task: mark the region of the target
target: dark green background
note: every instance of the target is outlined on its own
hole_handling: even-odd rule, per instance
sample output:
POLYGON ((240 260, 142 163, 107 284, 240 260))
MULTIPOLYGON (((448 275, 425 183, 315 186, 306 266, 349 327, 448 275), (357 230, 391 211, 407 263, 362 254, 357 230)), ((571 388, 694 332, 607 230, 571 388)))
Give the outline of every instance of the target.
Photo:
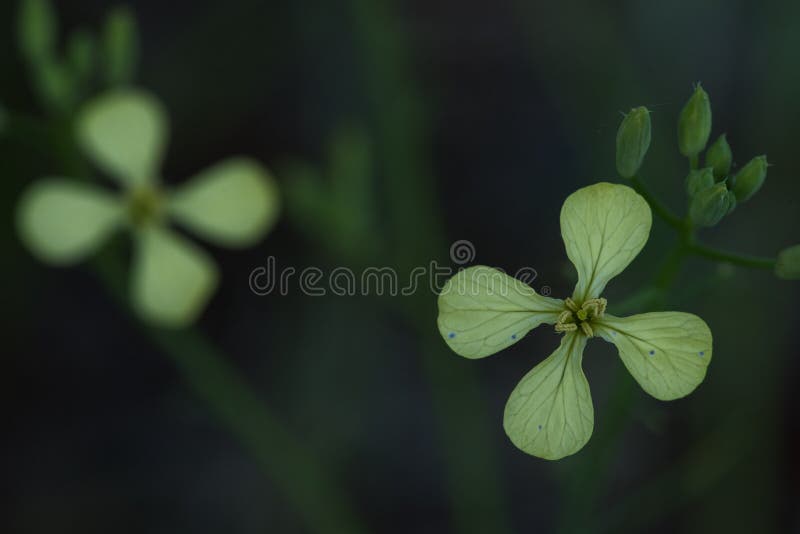
MULTIPOLYGON (((798 532, 800 528, 798 386, 798 285, 758 273, 690 260, 663 307, 702 315, 715 335, 714 359, 704 384, 687 399, 662 404, 633 387, 630 403, 615 396, 621 364, 609 346, 592 341, 584 363, 595 402, 595 437, 575 456, 554 464, 524 455, 509 443, 502 430, 502 406, 518 379, 556 346, 557 337, 544 327, 502 354, 479 362, 460 359, 436 337, 435 295, 424 292, 400 300, 355 297, 255 296, 248 289, 248 274, 273 254, 283 266, 390 265, 405 270, 434 258, 447 260, 449 242, 466 238, 477 246, 477 262, 508 269, 533 266, 556 297, 569 295, 573 281, 559 235, 558 212, 565 196, 581 186, 614 177, 614 138, 621 111, 643 104, 652 109, 653 143, 643 169, 644 180, 676 210, 683 209, 686 162, 677 153, 675 126, 678 111, 699 79, 712 97, 715 136, 726 131, 738 165, 765 152, 773 165, 762 192, 702 237, 710 244, 766 256, 800 240, 800 120, 800 4, 796 2, 619 2, 607 7, 591 1, 531 2, 324 0, 147 2, 132 3, 140 24, 142 52, 138 81, 164 99, 172 119, 172 137, 163 175, 174 184, 225 156, 248 153, 271 167, 284 187, 292 179, 285 163, 299 159, 324 169, 328 139, 344 124, 364 127, 375 157, 372 236, 381 245, 372 257, 357 245, 346 252, 295 224, 290 209, 264 243, 243 253, 212 249, 223 270, 222 286, 197 326, 223 350, 280 420, 342 482, 368 529, 374 532, 798 532)), ((305 511, 296 507, 187 389, 173 366, 87 269, 53 269, 35 262, 14 236, 15 199, 32 179, 64 172, 51 146, 32 134, 0 136, 2 238, 3 370, 0 374, 2 527, 3 532, 306 532, 305 511)), ((0 5, 0 103, 18 112, 42 117, 14 45, 14 1, 0 5)), ((608 290, 610 307, 648 282, 671 241, 670 230, 658 220, 643 254, 608 290)), ((110 4, 90 1, 59 3, 64 26, 98 28, 110 4)))

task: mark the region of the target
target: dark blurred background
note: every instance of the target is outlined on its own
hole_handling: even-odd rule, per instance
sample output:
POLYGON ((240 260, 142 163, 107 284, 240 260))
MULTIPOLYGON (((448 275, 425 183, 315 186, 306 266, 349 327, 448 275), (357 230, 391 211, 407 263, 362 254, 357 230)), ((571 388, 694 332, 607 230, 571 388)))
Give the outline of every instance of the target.
MULTIPOLYGON (((248 274, 274 254, 279 266, 387 265, 406 270, 435 258, 447 262, 449 243, 466 238, 477 247, 476 262, 512 270, 529 265, 540 274, 533 287, 568 296, 574 280, 559 235, 558 212, 567 194, 599 180, 619 181, 614 172, 614 139, 621 112, 640 104, 652 109, 653 143, 642 174, 652 189, 677 210, 683 210, 686 163, 677 153, 675 126, 678 112, 697 80, 709 91, 714 111, 713 137, 726 131, 738 165, 763 152, 773 164, 762 192, 702 238, 709 243, 745 253, 769 255, 800 240, 800 164, 795 147, 800 136, 800 2, 617 2, 607 7, 587 0, 548 2, 250 0, 142 1, 131 3, 139 22, 142 49, 137 83, 159 95, 171 113, 172 134, 163 177, 176 184, 225 156, 248 153, 271 167, 284 191, 292 190, 292 162, 303 161, 325 174, 329 143, 342 126, 355 126, 365 133, 374 161, 369 205, 351 207, 354 220, 373 209, 365 234, 376 247, 332 246, 324 232, 309 232, 294 218, 290 198, 278 227, 258 246, 238 253, 211 248, 222 269, 222 285, 197 326, 245 378, 276 419, 327 472, 370 532, 800 532, 800 430, 795 389, 800 379, 798 284, 777 280, 772 274, 690 260, 663 307, 702 315, 715 335, 715 355, 704 384, 688 398, 664 404, 648 396, 624 372, 614 350, 595 340, 583 360, 595 402, 595 435, 583 451, 556 464, 528 456, 513 447, 502 432, 503 405, 518 379, 554 348, 557 337, 544 326, 499 356, 471 362, 449 352, 435 330, 436 295, 423 289, 411 298, 256 296, 248 289, 248 274)), ((302 507, 215 419, 145 329, 121 308, 90 268, 51 269, 35 261, 17 240, 12 218, 19 193, 36 177, 64 173, 52 151, 34 138, 0 136, 4 369, 0 374, 2 532, 100 532, 312 532, 302 507)), ((17 112, 42 117, 14 42, 15 1, 0 5, 0 104, 17 112)), ((656 220, 649 244, 631 267, 608 287, 610 307, 648 282, 673 237, 668 227, 656 220)), ((63 29, 100 26, 110 2, 58 2, 63 29)))

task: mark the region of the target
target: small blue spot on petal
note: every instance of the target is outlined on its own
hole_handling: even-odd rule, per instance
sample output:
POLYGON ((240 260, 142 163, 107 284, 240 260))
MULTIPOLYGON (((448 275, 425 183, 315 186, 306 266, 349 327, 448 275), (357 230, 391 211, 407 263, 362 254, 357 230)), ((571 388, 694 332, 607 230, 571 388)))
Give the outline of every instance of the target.
POLYGON ((700 357, 703 357, 705 353, 704 351, 700 351, 699 354, 700 357))
POLYGON ((616 331, 612 331, 611 334, 611 335, 615 337, 617 335, 616 331))
POLYGON ((542 425, 538 425, 538 430, 541 430, 542 429, 542 425))
POLYGON ((650 350, 649 353, 651 356, 655 354, 655 351, 654 350, 650 350))
POLYGON ((516 334, 512 334, 511 339, 517 339, 517 335, 516 334))
POLYGON ((457 335, 456 334, 452 332, 448 334, 448 337, 452 339, 453 338, 457 335))

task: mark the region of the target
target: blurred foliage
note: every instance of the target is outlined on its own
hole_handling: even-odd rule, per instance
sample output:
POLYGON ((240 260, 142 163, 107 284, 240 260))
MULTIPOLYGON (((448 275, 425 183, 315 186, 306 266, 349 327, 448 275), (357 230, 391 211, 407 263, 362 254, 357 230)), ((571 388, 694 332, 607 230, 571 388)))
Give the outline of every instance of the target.
POLYGON ((249 153, 263 161, 301 160, 278 174, 287 214, 266 245, 233 252, 211 245, 221 271, 220 290, 194 330, 170 332, 140 326, 125 315, 128 248, 113 237, 89 269, 45 269, 27 253, 10 222, 0 230, 10 252, 4 260, 4 296, 13 306, 6 333, 7 365, 3 375, 5 531, 305 532, 337 525, 338 531, 417 532, 790 532, 800 529, 797 450, 800 433, 792 393, 800 376, 796 335, 798 287, 763 272, 777 250, 777 276, 796 278, 798 210, 797 108, 800 5, 786 0, 600 4, 584 0, 500 4, 354 0, 346 2, 137 2, 134 11, 97 2, 61 3, 29 0, 0 4, 7 31, 0 33, 0 98, 7 112, 0 138, 3 211, 9 215, 35 176, 91 177, 68 122, 100 90, 129 84, 141 57, 140 81, 167 102, 176 136, 161 169, 165 186, 231 154, 249 153), (650 147, 638 175, 670 214, 686 206, 686 165, 676 160, 675 122, 692 81, 700 78, 714 102, 714 125, 708 143, 724 130, 734 152, 726 181, 709 148, 704 159, 727 189, 752 155, 767 152, 772 166, 758 194, 700 235, 707 243, 675 273, 674 288, 620 298, 650 284, 675 235, 669 222, 654 225, 649 248, 609 290, 610 303, 635 311, 656 300, 660 309, 685 309, 705 318, 715 335, 715 360, 702 387, 689 398, 664 406, 641 393, 611 350, 602 347, 585 362, 599 423, 582 453, 555 464, 532 460, 505 440, 498 420, 510 386, 553 347, 545 335, 508 348, 511 358, 468 363, 452 355, 434 335, 435 296, 421 293, 406 300, 254 297, 247 289, 247 274, 270 254, 287 266, 366 262, 408 266, 447 254, 447 243, 465 237, 477 245, 478 262, 510 268, 531 264, 556 295, 570 289, 559 254, 557 218, 561 199, 584 185, 613 177, 617 111, 646 104, 654 125, 650 147), (757 254, 744 259, 760 272, 734 266, 724 250, 757 254), (98 290, 97 277, 113 288, 113 298, 98 290), (194 402, 197 395, 207 403, 214 420, 194 402))

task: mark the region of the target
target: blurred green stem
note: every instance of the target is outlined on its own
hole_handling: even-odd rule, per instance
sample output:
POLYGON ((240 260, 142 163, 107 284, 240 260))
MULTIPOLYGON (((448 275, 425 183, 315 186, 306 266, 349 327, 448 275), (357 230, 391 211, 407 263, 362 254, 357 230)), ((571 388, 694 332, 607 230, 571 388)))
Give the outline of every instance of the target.
MULTIPOLYGON (((388 243, 395 256, 393 262, 400 272, 410 272, 415 267, 439 258, 447 248, 435 195, 426 112, 414 76, 407 45, 397 24, 399 18, 392 13, 396 6, 389 0, 350 0, 354 20, 356 45, 361 53, 371 121, 377 144, 389 233, 388 243)), ((422 368, 428 380, 439 425, 447 492, 452 504, 454 530, 461 533, 500 534, 511 531, 497 447, 493 439, 495 424, 489 417, 486 400, 475 367, 462 360, 454 359, 435 329, 435 304, 427 291, 418 291, 412 296, 391 300, 406 322, 417 331, 422 359, 422 368)))
MULTIPOLYGON (((195 329, 167 330, 140 324, 147 337, 173 361, 187 386, 207 404, 221 425, 247 450, 258 466, 291 504, 309 532, 320 534, 358 534, 367 532, 347 494, 319 462, 310 450, 279 421, 236 369, 228 363, 229 359, 195 329)), ((89 179, 90 175, 85 161, 76 147, 70 121, 65 120, 44 132, 52 132, 48 139, 56 148, 55 153, 66 176, 89 179)), ((126 282, 129 277, 117 251, 112 249, 99 254, 92 265, 106 287, 122 309, 130 312, 126 282)))
MULTIPOLYGON (((228 363, 229 359, 212 345, 200 332, 194 329, 168 330, 140 324, 145 334, 166 356, 172 360, 189 389, 207 404, 218 421, 248 452, 259 467, 290 503, 309 531, 320 534, 339 533, 364 533, 366 529, 357 516, 348 496, 308 448, 285 427, 251 388, 241 373, 228 363)), ((127 310, 126 274, 123 264, 110 251, 101 255, 94 263, 95 269, 120 305, 127 310)))

